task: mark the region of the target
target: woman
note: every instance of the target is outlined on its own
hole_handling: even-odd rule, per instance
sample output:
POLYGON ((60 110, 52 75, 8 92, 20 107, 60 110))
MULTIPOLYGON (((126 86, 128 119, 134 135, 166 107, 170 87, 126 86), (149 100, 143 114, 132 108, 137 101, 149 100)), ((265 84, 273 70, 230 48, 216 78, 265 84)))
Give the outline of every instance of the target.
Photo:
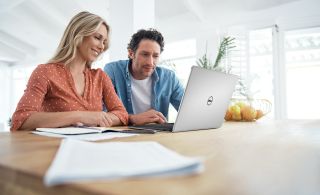
POLYGON ((81 12, 73 17, 66 29, 54 57, 46 64, 39 65, 33 72, 30 78, 26 89, 20 101, 12 118, 12 122, 11 131, 22 130, 31 130, 40 127, 60 127, 74 125, 103 126, 106 127, 120 125, 126 125, 128 121, 128 114, 115 92, 110 78, 100 69, 91 69, 91 63, 103 52, 107 50, 110 30, 106 22, 99 16, 86 12, 81 12), (103 101, 106 106, 108 112, 103 112, 103 101))

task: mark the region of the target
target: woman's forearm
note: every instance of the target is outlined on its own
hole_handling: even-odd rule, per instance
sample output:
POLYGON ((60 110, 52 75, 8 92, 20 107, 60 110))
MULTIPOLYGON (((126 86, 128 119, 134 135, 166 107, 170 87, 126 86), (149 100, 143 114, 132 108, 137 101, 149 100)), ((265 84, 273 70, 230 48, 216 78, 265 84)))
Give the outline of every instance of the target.
POLYGON ((32 130, 38 128, 48 127, 50 128, 68 126, 75 124, 78 122, 80 122, 81 112, 77 111, 71 111, 69 112, 41 112, 33 113, 22 125, 19 130, 32 130))
POLYGON ((107 113, 100 111, 96 112, 92 111, 71 111, 69 112, 41 112, 33 113, 22 125, 18 130, 32 130, 38 128, 51 128, 69 126, 79 123, 90 126, 100 126, 106 123, 102 120, 105 120, 104 114, 112 120, 112 126, 117 126, 122 125, 121 121, 115 114, 108 112, 107 113))

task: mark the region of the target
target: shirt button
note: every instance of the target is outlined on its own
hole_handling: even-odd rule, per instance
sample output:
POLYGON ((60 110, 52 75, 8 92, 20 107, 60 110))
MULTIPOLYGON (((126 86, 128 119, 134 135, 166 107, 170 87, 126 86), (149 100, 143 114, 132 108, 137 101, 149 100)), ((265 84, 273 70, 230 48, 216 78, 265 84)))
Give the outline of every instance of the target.
POLYGON ((128 99, 128 102, 130 102, 130 99, 128 99))

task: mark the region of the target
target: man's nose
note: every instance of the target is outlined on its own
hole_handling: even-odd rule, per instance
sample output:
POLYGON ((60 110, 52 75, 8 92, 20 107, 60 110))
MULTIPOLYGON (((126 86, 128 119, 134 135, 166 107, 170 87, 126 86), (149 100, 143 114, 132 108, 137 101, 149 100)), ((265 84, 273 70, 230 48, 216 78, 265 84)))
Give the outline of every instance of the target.
POLYGON ((154 65, 154 60, 152 56, 149 56, 147 62, 149 63, 147 64, 154 65))

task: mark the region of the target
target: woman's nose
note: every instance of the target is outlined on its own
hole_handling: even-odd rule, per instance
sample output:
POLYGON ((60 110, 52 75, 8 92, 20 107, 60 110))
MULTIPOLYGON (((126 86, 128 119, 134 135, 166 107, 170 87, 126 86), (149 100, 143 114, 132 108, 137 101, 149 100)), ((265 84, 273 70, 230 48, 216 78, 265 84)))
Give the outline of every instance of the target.
POLYGON ((98 47, 102 52, 104 49, 104 43, 103 42, 99 42, 98 47))

